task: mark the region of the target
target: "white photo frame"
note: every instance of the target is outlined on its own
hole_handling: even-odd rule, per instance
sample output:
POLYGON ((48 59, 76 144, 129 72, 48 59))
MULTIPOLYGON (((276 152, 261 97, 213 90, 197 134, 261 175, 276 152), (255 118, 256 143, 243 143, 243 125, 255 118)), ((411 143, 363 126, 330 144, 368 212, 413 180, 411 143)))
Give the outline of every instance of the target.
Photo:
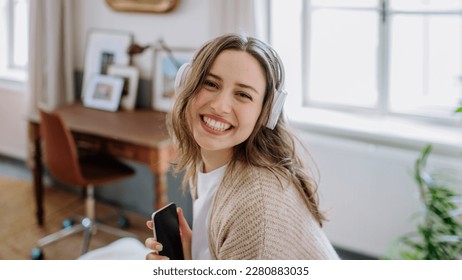
POLYGON ((128 32, 123 32, 108 30, 102 30, 96 29, 90 31, 87 36, 86 44, 82 91, 82 95, 85 94, 87 84, 92 76, 98 74, 107 74, 107 69, 110 64, 128 65, 130 61, 130 55, 128 54, 128 50, 133 41, 132 34, 128 32))
POLYGON ((121 65, 113 64, 108 66, 108 75, 113 76, 120 77, 124 79, 124 84, 120 104, 120 108, 127 110, 134 110, 135 108, 138 88, 139 80, 139 70, 134 66, 121 65))
POLYGON ((124 82, 124 80, 122 77, 118 77, 106 75, 101 75, 97 74, 92 76, 89 81, 85 90, 84 98, 83 102, 85 107, 115 112, 117 111, 119 106, 124 82))
POLYGON ((167 48, 160 46, 155 48, 154 47, 153 64, 154 74, 152 86, 152 108, 158 111, 167 112, 171 111, 175 97, 174 85, 176 74, 181 65, 192 60, 195 50, 191 48, 167 48))

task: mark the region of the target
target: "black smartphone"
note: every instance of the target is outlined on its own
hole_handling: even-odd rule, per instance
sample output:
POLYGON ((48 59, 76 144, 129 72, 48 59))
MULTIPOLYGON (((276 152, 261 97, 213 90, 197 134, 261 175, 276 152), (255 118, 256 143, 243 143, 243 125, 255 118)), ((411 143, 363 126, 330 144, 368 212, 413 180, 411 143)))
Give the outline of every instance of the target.
POLYGON ((184 258, 180 234, 178 216, 175 203, 172 202, 164 207, 156 211, 152 215, 153 228, 153 232, 155 239, 163 245, 163 250, 158 254, 169 257, 172 260, 183 260, 184 258))

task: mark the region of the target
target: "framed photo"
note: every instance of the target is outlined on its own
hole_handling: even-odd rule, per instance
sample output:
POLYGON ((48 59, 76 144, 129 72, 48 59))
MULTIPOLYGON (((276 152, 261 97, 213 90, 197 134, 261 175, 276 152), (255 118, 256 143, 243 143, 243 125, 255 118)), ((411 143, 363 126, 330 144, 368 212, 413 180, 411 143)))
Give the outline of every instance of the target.
POLYGON ((119 106, 124 82, 124 78, 118 77, 98 74, 91 77, 88 83, 85 91, 84 98, 83 102, 85 107, 104 110, 113 112, 118 110, 119 106))
POLYGON ((167 112, 171 110, 175 96, 174 85, 176 74, 181 65, 192 60, 195 50, 190 48, 170 48, 158 47, 154 49, 154 67, 153 65, 154 73, 152 88, 152 108, 159 111, 167 112))
POLYGON ((106 0, 106 2, 112 9, 116 11, 127 12, 132 12, 153 13, 166 13, 172 11, 177 5, 180 0, 120 0, 106 0))
POLYGON ((113 76, 120 77, 124 79, 124 84, 121 96, 121 100, 120 105, 122 109, 129 110, 134 110, 135 108, 139 79, 139 71, 137 67, 131 66, 113 64, 109 65, 107 75, 113 76))
POLYGON ((92 76, 98 74, 107 74, 108 66, 112 64, 128 65, 130 61, 130 57, 127 51, 132 42, 132 37, 131 33, 105 30, 91 30, 87 37, 85 56, 83 80, 82 95, 85 94, 87 85, 92 76))

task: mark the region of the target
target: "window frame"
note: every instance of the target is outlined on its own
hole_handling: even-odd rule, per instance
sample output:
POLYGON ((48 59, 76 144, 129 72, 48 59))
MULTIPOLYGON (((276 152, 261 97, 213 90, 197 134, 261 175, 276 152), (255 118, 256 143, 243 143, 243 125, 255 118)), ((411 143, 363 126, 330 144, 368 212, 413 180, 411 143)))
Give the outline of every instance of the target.
MULTIPOLYGON (((429 143, 433 144, 435 153, 447 155, 458 159, 462 157, 462 137, 460 137, 460 130, 462 123, 462 114, 454 114, 454 118, 446 119, 394 112, 388 111, 389 55, 390 21, 380 22, 378 32, 379 42, 377 66, 378 70, 378 104, 375 109, 369 109, 343 105, 321 104, 306 104, 306 93, 307 85, 303 81, 306 76, 309 59, 309 37, 306 29, 309 29, 307 13, 309 1, 302 0, 301 31, 301 69, 301 85, 290 91, 285 107, 289 120, 295 128, 311 133, 318 133, 334 137, 369 143, 374 146, 383 145, 417 151, 429 143)), ((389 17, 388 0, 380 0, 377 9, 379 13, 379 20, 383 21, 384 17, 389 17)), ((274 45, 275 41, 273 37, 272 24, 272 4, 270 1, 268 12, 268 33, 269 43, 274 45)), ((408 13, 403 11, 391 11, 395 13, 408 13)))
POLYGON ((450 16, 457 15, 461 17, 462 11, 457 11, 453 10, 449 11, 413 11, 395 10, 390 7, 390 0, 379 0, 376 8, 361 8, 341 7, 335 8, 329 7, 329 9, 335 9, 344 10, 348 9, 355 10, 370 10, 375 11, 379 14, 379 19, 377 35, 378 36, 377 63, 377 89, 378 97, 376 105, 369 108, 343 104, 333 104, 315 101, 310 99, 309 86, 309 76, 308 72, 310 60, 310 12, 310 1, 302 1, 301 28, 302 51, 301 56, 303 61, 301 70, 302 74, 301 97, 301 103, 303 108, 314 108, 361 115, 370 115, 375 116, 404 118, 452 126, 460 126, 462 120, 460 114, 448 117, 442 116, 430 116, 423 114, 393 111, 390 107, 390 94, 389 90, 390 76, 390 70, 389 68, 391 59, 390 48, 390 33, 391 17, 398 15, 445 15, 450 16))
MULTIPOLYGON (((15 31, 15 9, 14 5, 16 0, 6 0, 6 16, 5 14, 7 25, 5 29, 7 41, 6 45, 6 64, 4 69, 0 69, 0 81, 7 82, 13 82, 24 83, 27 78, 27 64, 23 66, 15 64, 14 58, 16 54, 17 49, 15 45, 16 36, 15 31)), ((29 9, 29 0, 25 0, 27 7, 25 8, 29 9)))

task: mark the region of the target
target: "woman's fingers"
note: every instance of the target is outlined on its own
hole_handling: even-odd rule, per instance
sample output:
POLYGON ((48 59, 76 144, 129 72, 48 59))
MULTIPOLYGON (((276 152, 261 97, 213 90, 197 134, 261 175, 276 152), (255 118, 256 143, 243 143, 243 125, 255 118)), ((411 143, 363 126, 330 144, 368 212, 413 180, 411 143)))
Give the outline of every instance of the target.
POLYGON ((152 252, 146 255, 146 260, 169 260, 169 258, 165 256, 160 255, 154 252, 152 252))
POLYGON ((159 255, 161 252, 163 248, 162 244, 156 241, 155 238, 154 238, 150 237, 152 238, 147 238, 145 241, 145 246, 150 249, 154 251, 146 255, 146 259, 149 260, 168 260, 169 258, 165 256, 159 255))
POLYGON ((161 243, 157 242, 155 238, 151 237, 145 240, 145 243, 146 247, 156 252, 158 252, 162 251, 163 247, 161 243))

